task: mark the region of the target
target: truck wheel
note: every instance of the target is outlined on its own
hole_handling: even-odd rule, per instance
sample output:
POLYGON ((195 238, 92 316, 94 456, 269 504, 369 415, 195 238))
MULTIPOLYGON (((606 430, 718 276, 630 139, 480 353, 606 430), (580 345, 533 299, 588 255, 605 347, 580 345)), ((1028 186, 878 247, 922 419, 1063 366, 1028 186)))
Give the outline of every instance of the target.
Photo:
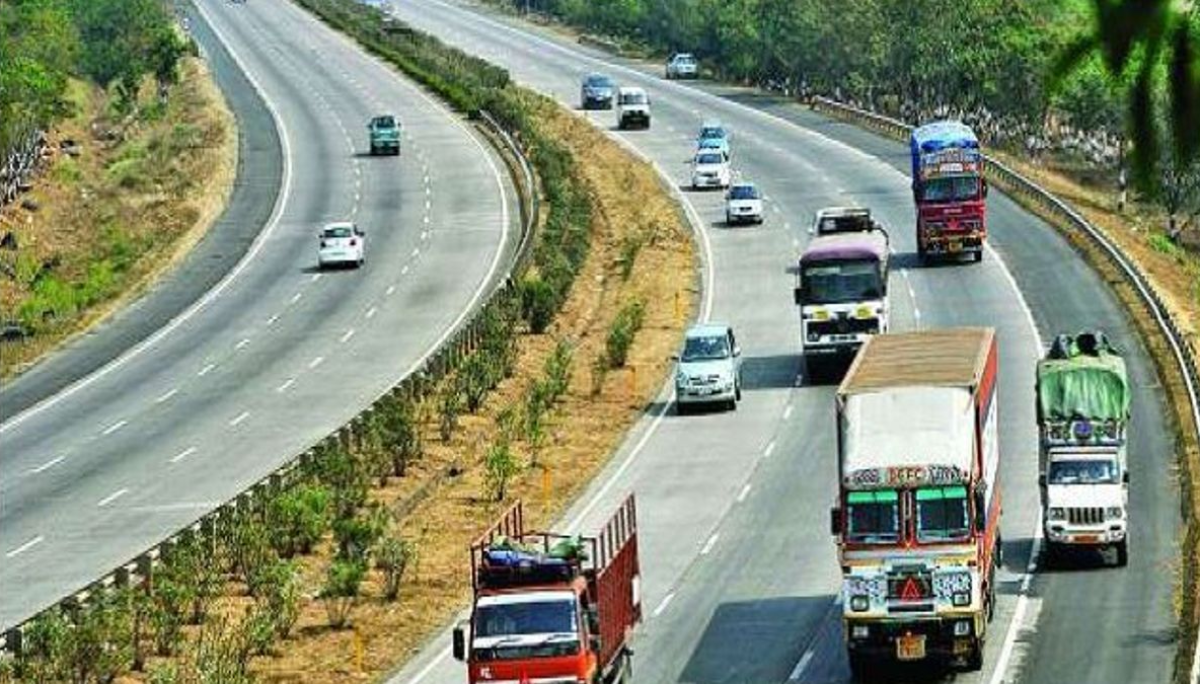
POLYGON ((690 409, 687 404, 682 402, 676 401, 676 413, 681 416, 689 414, 690 409))
POLYGON ((974 253, 974 261, 977 263, 982 262, 984 256, 983 249, 981 246, 980 249, 974 253))
POLYGON ((1052 568, 1057 565, 1061 556, 1061 552, 1057 543, 1050 541, 1046 541, 1043 551, 1043 563, 1045 567, 1052 568))
POLYGON ((1125 567, 1128 562, 1128 540, 1124 540, 1116 544, 1117 561, 1116 563, 1117 567, 1125 567))
POLYGON ((980 671, 983 667, 983 660, 984 644, 982 639, 978 639, 965 658, 965 666, 968 671, 980 671))
POLYGON ((872 681, 875 669, 872 665, 872 661, 869 658, 862 655, 851 653, 848 657, 851 674, 851 679, 855 681, 864 683, 872 681))

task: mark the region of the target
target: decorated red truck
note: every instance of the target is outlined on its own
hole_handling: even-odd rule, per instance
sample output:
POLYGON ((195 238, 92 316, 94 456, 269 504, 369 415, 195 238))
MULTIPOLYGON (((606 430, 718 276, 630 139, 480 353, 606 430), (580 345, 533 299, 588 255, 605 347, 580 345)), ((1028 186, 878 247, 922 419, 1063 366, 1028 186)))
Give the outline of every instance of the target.
POLYGON ((999 523, 1001 507, 997 413, 997 349, 995 331, 989 328, 958 328, 870 336, 858 353, 837 392, 839 496, 830 518, 843 575, 842 600, 844 636, 851 669, 857 680, 869 681, 877 667, 896 661, 957 661, 976 671, 982 666, 984 644, 995 605, 995 576, 1000 554, 999 523))
POLYGON ((574 536, 526 530, 524 512, 519 501, 470 548, 474 601, 469 625, 454 629, 453 655, 467 663, 470 684, 501 683, 595 684, 628 681, 632 653, 629 644, 633 629, 642 618, 635 501, 632 495, 626 499, 597 536, 574 536))
POLYGON ((971 254, 976 262, 982 260, 984 245, 987 236, 986 209, 987 184, 983 176, 983 157, 977 137, 971 128, 958 121, 937 121, 913 129, 910 140, 912 163, 912 186, 916 210, 916 233, 919 257, 923 261, 933 256, 957 257, 962 254, 971 254))

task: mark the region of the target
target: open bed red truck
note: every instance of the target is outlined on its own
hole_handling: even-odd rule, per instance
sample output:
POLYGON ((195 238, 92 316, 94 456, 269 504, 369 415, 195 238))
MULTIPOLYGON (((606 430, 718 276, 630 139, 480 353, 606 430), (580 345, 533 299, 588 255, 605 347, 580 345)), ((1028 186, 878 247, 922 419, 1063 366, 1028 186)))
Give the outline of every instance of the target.
POLYGON ((523 508, 519 501, 470 548, 474 601, 469 625, 454 629, 454 658, 467 661, 470 684, 496 682, 593 684, 628 681, 632 653, 628 643, 641 614, 635 498, 631 495, 624 501, 597 536, 574 536, 526 530, 523 508))

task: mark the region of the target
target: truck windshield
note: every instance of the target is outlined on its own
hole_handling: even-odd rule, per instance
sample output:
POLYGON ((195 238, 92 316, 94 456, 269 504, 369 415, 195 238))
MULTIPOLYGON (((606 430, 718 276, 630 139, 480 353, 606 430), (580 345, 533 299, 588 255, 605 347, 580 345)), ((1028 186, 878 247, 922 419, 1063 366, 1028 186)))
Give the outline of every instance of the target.
POLYGON ((845 541, 857 543, 896 543, 900 537, 899 510, 899 499, 897 491, 888 490, 884 491, 851 492, 847 496, 845 541))
POLYGON ((960 486, 953 487, 923 488, 917 490, 915 495, 917 512, 916 529, 918 542, 932 542, 958 540, 968 537, 970 533, 967 488, 960 486))
POLYGON ((1117 484, 1117 464, 1111 460, 1089 460, 1056 460, 1051 462, 1049 467, 1048 480, 1050 484, 1064 485, 1079 484, 1117 484))
POLYGON ((623 105, 639 105, 646 104, 647 100, 646 95, 640 92, 635 92, 631 93, 624 93, 620 95, 620 103, 623 105))
POLYGON ((979 192, 979 179, 975 176, 954 176, 927 180, 921 185, 922 191, 921 201, 934 203, 963 201, 975 199, 979 192))
POLYGON ((814 304, 833 304, 878 299, 883 296, 884 286, 878 262, 874 260, 858 260, 856 261, 832 261, 807 264, 802 267, 803 292, 805 303, 814 304))
POLYGON ((478 638, 529 635, 577 633, 575 601, 558 599, 552 600, 491 604, 478 606, 476 610, 474 636, 478 638))

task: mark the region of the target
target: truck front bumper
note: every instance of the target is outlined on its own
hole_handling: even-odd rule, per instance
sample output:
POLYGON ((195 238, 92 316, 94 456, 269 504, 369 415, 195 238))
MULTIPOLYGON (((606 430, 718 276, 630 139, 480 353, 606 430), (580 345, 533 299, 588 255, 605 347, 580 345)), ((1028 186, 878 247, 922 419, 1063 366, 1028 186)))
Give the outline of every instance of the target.
POLYGON ((978 644, 976 614, 966 613, 956 617, 934 617, 900 620, 864 620, 844 619, 844 632, 847 650, 850 655, 880 660, 941 660, 946 661, 966 657, 978 644))

